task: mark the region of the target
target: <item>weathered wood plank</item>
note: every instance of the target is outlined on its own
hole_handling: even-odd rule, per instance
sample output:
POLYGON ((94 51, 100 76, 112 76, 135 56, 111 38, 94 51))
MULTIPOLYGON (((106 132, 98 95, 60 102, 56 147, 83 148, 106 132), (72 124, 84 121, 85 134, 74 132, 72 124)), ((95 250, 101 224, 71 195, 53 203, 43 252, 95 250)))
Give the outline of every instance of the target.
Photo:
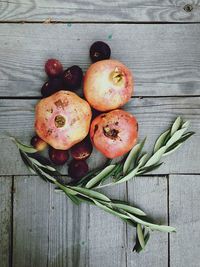
POLYGON ((1 24, 0 41, 1 45, 0 56, 1 60, 0 65, 0 74, 1 78, 0 87, 0 97, 9 97, 40 96, 40 89, 46 78, 43 68, 45 61, 49 58, 55 57, 61 60, 66 68, 74 64, 80 65, 85 72, 90 63, 88 50, 91 44, 98 39, 108 42, 112 50, 112 57, 123 61, 133 72, 135 79, 135 95, 140 96, 159 96, 182 95, 200 95, 200 64, 199 60, 200 50, 200 28, 198 24, 170 24, 170 26, 162 24, 147 25, 99 24, 52 24, 48 25, 44 24, 27 24, 22 25, 18 24, 1 24))
MULTIPOLYGON (((89 246, 88 250, 89 266, 102 267, 100 266, 113 267, 113 266, 120 267, 126 267, 126 225, 118 218, 94 206, 90 206, 90 215, 89 234, 89 246)), ((127 197, 126 184, 121 184, 123 185, 113 187, 112 189, 108 188, 102 191, 109 197, 115 199, 125 200, 127 197)))
MULTIPOLYGON (((133 182, 128 182, 128 201, 134 205, 136 205, 142 209, 154 219, 156 223, 160 223, 167 224, 167 181, 166 177, 136 177, 133 182)), ((159 267, 168 267, 168 235, 165 233, 153 232, 151 236, 148 244, 144 252, 142 252, 139 254, 132 252, 134 235, 134 230, 128 225, 127 234, 128 240, 127 261, 127 265, 132 267, 137 266, 143 266, 148 267, 152 266, 159 267)))
POLYGON ((1 175, 0 180, 0 263, 1 267, 9 267, 11 248, 11 230, 12 232, 11 225, 11 213, 12 215, 11 206, 11 193, 12 181, 12 177, 6 176, 8 177, 2 177, 1 175))
MULTIPOLYGON (((88 266, 88 241, 89 217, 88 215, 89 209, 88 205, 84 204, 77 206, 72 203, 71 200, 67 199, 66 195, 62 193, 55 193, 53 184, 50 188, 49 211, 48 216, 49 225, 48 230, 48 241, 46 238, 44 242, 48 242, 48 266, 54 267, 65 266, 73 267, 74 266, 81 267, 88 266)), ((40 179, 37 177, 38 181, 40 179)))
POLYGON ((169 180, 169 201, 170 223, 175 226, 177 230, 176 234, 170 236, 170 266, 175 267, 182 266, 186 266, 195 267, 199 266, 200 258, 200 242, 199 238, 200 228, 200 212, 199 214, 200 206, 199 198, 200 192, 200 175, 170 175, 169 180))
MULTIPOLYGON (((125 225, 119 219, 115 218, 111 215, 101 211, 95 207, 91 207, 85 204, 76 207, 63 193, 54 193, 54 186, 42 181, 38 177, 34 176, 26 177, 15 177, 15 180, 14 215, 14 249, 13 266, 33 266, 42 267, 47 265, 52 267, 69 266, 83 267, 88 266, 102 266, 102 262, 107 266, 125 266, 125 225)), ((126 192, 125 187, 116 187, 110 197, 119 198, 123 199, 126 192)))
POLYGON ((49 202, 50 198, 49 193, 49 184, 42 181, 33 176, 27 177, 15 177, 14 184, 15 187, 13 215, 13 266, 16 267, 20 266, 22 267, 31 266, 29 267, 42 266, 47 266, 48 244, 48 233, 49 223, 48 219, 49 209, 49 202))
MULTIPOLYGON (((180 173, 200 173, 200 167, 199 163, 200 155, 200 151, 197 145, 200 141, 200 124, 199 120, 200 112, 200 97, 182 98, 154 98, 132 99, 129 104, 125 106, 126 110, 136 115, 139 123, 139 131, 140 139, 146 136, 148 137, 146 147, 148 151, 152 147, 155 140, 165 129, 169 127, 177 115, 181 115, 185 119, 189 119, 191 122, 191 130, 194 130, 196 133, 190 140, 174 153, 164 159, 164 164, 155 172, 161 174, 182 172, 180 173)), ((8 133, 17 137, 24 142, 29 143, 30 138, 34 130, 34 108, 35 100, 0 100, 0 136, 4 135, 8 133)), ((3 150, 4 157, 0 157, 0 168, 1 174, 28 174, 28 172, 21 160, 18 152, 14 144, 10 140, 0 139, 0 145, 2 152, 3 150)), ((93 156, 89 159, 90 166, 95 167, 99 162, 103 162, 103 157, 98 153, 94 152, 93 156)), ((67 173, 65 165, 62 170, 63 174, 67 173)))
POLYGON ((144 0, 136 1, 138 0, 129 1, 131 0, 122 2, 118 0, 116 1, 111 1, 107 2, 102 0, 95 2, 91 0, 73 1, 72 0, 68 1, 61 0, 58 2, 54 0, 50 2, 46 0, 39 1, 39 0, 28 2, 24 0, 10 2, 9 0, 1 1, 0 10, 1 15, 0 18, 1 21, 45 21, 47 18, 55 21, 125 21, 123 22, 132 21, 186 21, 199 21, 199 0, 190 2, 191 6, 187 8, 191 11, 187 11, 186 2, 165 0, 163 1, 155 0, 148 1, 148 5, 144 0))

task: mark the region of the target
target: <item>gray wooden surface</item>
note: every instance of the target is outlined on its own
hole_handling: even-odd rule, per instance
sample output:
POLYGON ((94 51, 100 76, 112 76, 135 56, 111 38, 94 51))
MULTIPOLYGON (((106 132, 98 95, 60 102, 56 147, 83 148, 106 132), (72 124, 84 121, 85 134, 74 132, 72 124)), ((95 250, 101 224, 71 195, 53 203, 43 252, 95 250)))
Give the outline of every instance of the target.
MULTIPOLYGON (((127 267, 198 267, 200 260, 200 218, 199 214, 200 188, 200 57, 200 0, 185 1, 173 0, 128 1, 54 0, 49 1, 45 0, 0 0, 0 178, 0 267, 127 267), (167 127, 178 114, 191 121, 191 127, 196 133, 180 150, 166 159, 162 167, 149 175, 137 178, 125 185, 104 190, 108 196, 126 200, 142 209, 158 222, 172 225, 178 229, 176 234, 153 233, 148 246, 142 254, 133 253, 132 249, 135 233, 133 229, 111 215, 106 213, 95 207, 86 205, 75 206, 61 193, 55 193, 53 185, 48 184, 29 173, 22 163, 15 145, 5 137, 11 134, 28 143, 34 131, 34 107, 40 97, 40 87, 46 79, 43 69, 44 61, 51 57, 59 58, 66 68, 73 64, 79 64, 85 72, 90 63, 88 49, 95 40, 102 40, 108 43, 112 50, 112 57, 123 61, 133 72, 135 80, 135 90, 131 101, 123 108, 137 116, 139 123, 140 138, 148 136, 146 150, 151 148, 157 136, 167 127)), ((106 161, 101 154, 94 151, 92 156, 88 161, 90 166, 95 167, 106 161)), ((64 175, 67 171, 67 166, 59 169, 64 175)))
POLYGON ((112 57, 122 61, 132 70, 135 80, 135 90, 134 95, 139 96, 177 96, 200 95, 200 61, 199 57, 200 53, 200 28, 198 24, 135 24, 72 24, 70 25, 66 24, 13 24, 1 24, 0 39, 1 39, 0 62, 0 72, 1 76, 0 93, 0 97, 39 97, 41 85, 45 82, 46 77, 43 70, 45 61, 50 57, 55 57, 61 60, 63 64, 66 68, 74 64, 79 64, 85 71, 90 64, 89 55, 89 47, 96 40, 102 40, 108 42, 112 50, 112 57))
POLYGON ((121 21, 125 22, 136 21, 175 21, 182 22, 199 21, 200 11, 200 4, 199 0, 186 1, 174 0, 149 0, 148 2, 144 0, 127 0, 123 1, 117 0, 107 1, 101 0, 97 1, 87 0, 67 0, 69 1, 61 0, 58 1, 54 0, 50 1, 46 0, 11 0, 13 1, 4 0, 0 2, 0 20, 3 21, 65 21, 65 22, 82 21, 102 22, 103 21, 112 22, 117 22, 121 21), (191 4, 188 8, 187 4, 191 4))

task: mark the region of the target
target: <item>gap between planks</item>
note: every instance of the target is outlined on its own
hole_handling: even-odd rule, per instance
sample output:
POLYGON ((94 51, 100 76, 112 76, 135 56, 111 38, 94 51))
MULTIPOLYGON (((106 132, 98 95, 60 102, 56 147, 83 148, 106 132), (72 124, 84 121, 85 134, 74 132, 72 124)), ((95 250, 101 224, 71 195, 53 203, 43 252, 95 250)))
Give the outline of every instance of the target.
POLYGON ((200 22, 179 22, 161 21, 61 21, 51 20, 50 22, 40 21, 22 21, 24 20, 16 21, 11 21, 7 20, 9 21, 0 21, 0 24, 109 24, 107 25, 116 24, 132 25, 139 24, 144 24, 148 25, 155 24, 164 24, 168 25, 173 24, 200 24, 200 22))

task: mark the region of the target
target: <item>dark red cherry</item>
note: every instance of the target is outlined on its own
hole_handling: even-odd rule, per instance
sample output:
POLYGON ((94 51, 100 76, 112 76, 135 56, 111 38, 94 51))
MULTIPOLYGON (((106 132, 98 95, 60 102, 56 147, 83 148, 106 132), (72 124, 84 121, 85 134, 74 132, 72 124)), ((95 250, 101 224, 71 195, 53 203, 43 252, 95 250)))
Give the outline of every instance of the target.
POLYGON ((72 66, 66 70, 65 70, 63 74, 63 78, 64 84, 66 89, 70 90, 74 90, 78 89, 81 85, 82 80, 83 76, 83 72, 81 68, 79 66, 75 65, 73 66, 72 66))
POLYGON ((61 77, 57 77, 57 78, 50 79, 49 81, 45 82, 41 89, 41 93, 43 97, 47 97, 64 88, 63 81, 61 77))
POLYGON ((93 147, 89 139, 90 138, 87 138, 85 139, 79 143, 75 145, 71 148, 71 154, 74 159, 79 160, 84 160, 88 158, 91 154, 92 153, 93 147))
POLYGON ((31 139, 30 144, 31 142, 31 144, 36 150, 41 151, 43 150, 47 147, 47 143, 38 136, 33 136, 31 139))
POLYGON ((60 61, 56 59, 49 59, 45 64, 45 71, 46 73, 50 78, 58 76, 61 74, 62 74, 63 70, 63 67, 60 61))
POLYGON ((67 150, 59 150, 52 148, 54 147, 49 147, 49 157, 52 162, 56 165, 62 165, 67 162, 68 158, 69 158, 69 154, 67 150))
POLYGON ((85 160, 72 160, 69 165, 68 169, 68 173, 71 178, 78 180, 85 176, 88 172, 89 168, 88 169, 88 165, 85 160))
POLYGON ((109 59, 111 55, 111 50, 109 46, 105 43, 101 41, 96 41, 98 42, 93 43, 91 47, 90 48, 90 55, 92 62, 96 62, 102 60, 109 59))

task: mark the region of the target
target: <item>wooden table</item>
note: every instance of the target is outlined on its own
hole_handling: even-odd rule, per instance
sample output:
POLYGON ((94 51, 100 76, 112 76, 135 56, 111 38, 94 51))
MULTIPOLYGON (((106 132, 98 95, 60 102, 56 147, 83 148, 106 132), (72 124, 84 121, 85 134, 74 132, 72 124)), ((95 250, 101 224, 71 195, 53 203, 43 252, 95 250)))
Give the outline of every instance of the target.
MULTIPOLYGON (((88 50, 93 41, 100 40, 107 42, 112 50, 112 57, 123 61, 133 72, 135 79, 135 95, 124 108, 137 116, 140 127, 140 137, 148 136, 147 149, 152 146, 156 138, 171 122, 178 115, 191 121, 191 128, 197 133, 181 149, 165 160, 165 164, 154 173, 136 178, 127 184, 104 191, 108 196, 128 200, 143 209, 159 222, 174 225, 177 229, 177 234, 154 233, 145 251, 139 255, 132 252, 132 246, 135 235, 134 230, 119 220, 95 207, 86 205, 75 206, 62 194, 55 193, 53 186, 30 174, 22 162, 15 146, 9 139, 0 138, 0 266, 29 267, 60 266, 87 267, 132 267, 137 266, 148 267, 196 267, 200 265, 200 211, 200 67, 200 1, 158 0, 152 1, 136 0, 128 1, 56 0, 14 1, 0 0, 0 135, 4 136, 9 133, 28 143, 33 134, 34 106, 40 97, 40 88, 46 78, 43 69, 44 61, 53 57, 60 59, 66 68, 74 64, 80 65, 85 72, 90 63, 88 50)), ((105 159, 98 153, 89 160, 90 166, 95 167, 105 159)), ((61 171, 66 174, 68 168, 64 166, 61 171)))

